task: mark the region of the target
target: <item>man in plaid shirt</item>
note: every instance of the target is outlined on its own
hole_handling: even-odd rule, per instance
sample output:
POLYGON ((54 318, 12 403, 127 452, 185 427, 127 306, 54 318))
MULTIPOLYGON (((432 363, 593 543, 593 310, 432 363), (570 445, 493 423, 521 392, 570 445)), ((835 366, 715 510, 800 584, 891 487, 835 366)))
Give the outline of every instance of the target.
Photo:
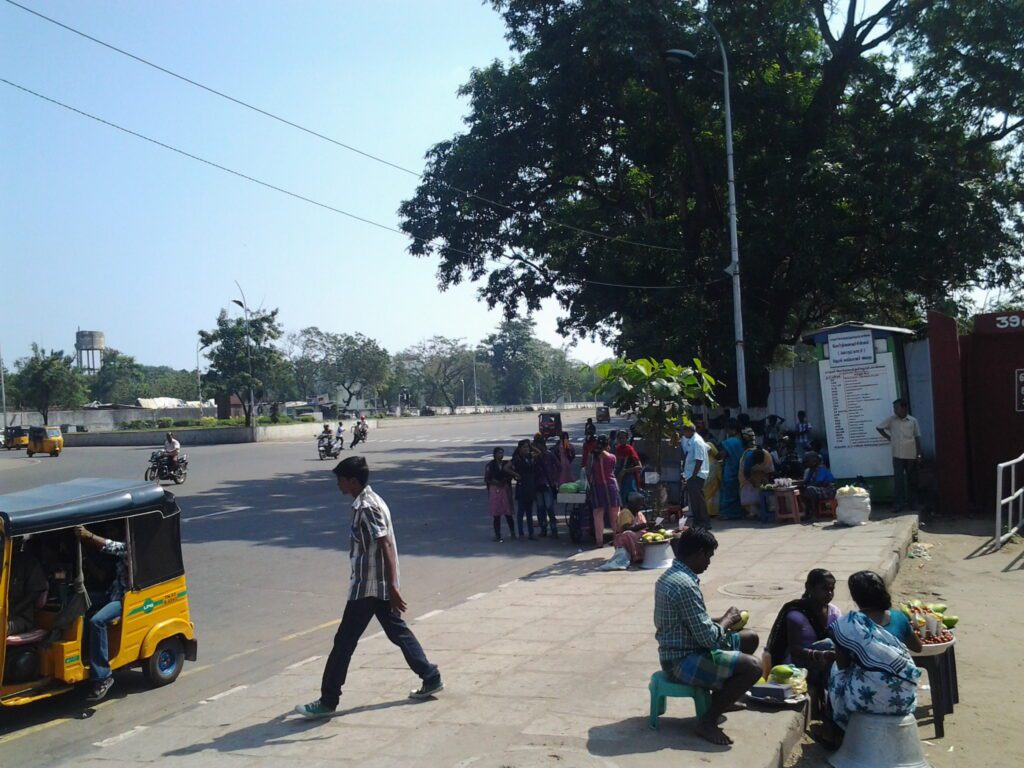
POLYGON ((338 487, 343 494, 353 497, 350 548, 351 580, 347 604, 323 673, 320 699, 297 707, 296 712, 309 719, 332 717, 336 712, 352 655, 362 634, 372 618, 376 617, 389 640, 400 648, 408 665, 422 680, 422 686, 409 694, 412 699, 428 699, 443 690, 440 672, 426 657, 421 645, 401 616, 408 606, 399 591, 399 568, 396 542, 389 508, 382 498, 368 485, 369 469, 364 457, 352 456, 340 462, 334 469, 338 487))
POLYGON ((739 611, 733 606, 720 618, 713 620, 708 614, 700 587, 700 574, 707 570, 718 544, 713 534, 705 528, 686 529, 674 545, 676 560, 656 583, 654 619, 661 663, 664 672, 671 681, 712 690, 712 703, 708 712, 698 720, 697 734, 714 744, 729 745, 733 740, 718 727, 719 717, 726 712, 744 708, 737 700, 760 678, 761 665, 753 655, 759 644, 758 636, 750 631, 740 629, 744 623, 739 611))

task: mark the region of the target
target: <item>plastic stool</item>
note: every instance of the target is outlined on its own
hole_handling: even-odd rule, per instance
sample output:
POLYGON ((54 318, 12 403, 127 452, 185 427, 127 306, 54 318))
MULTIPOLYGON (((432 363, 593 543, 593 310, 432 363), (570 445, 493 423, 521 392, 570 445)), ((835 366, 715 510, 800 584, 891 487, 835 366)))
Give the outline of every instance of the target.
POLYGON ((649 683, 650 699, 650 717, 649 724, 651 729, 657 729, 658 718, 666 712, 666 697, 675 697, 690 698, 694 700, 697 716, 702 717, 709 709, 711 705, 711 692, 706 689, 678 683, 671 682, 662 670, 653 674, 649 683))
POLYGON ((924 756, 914 715, 893 716, 853 713, 849 719, 842 745, 839 750, 828 758, 829 764, 836 768, 931 768, 924 756))
POLYGON ((799 500, 799 490, 794 489, 785 491, 776 490, 775 493, 777 508, 775 515, 775 522, 788 522, 799 523, 801 516, 799 500))

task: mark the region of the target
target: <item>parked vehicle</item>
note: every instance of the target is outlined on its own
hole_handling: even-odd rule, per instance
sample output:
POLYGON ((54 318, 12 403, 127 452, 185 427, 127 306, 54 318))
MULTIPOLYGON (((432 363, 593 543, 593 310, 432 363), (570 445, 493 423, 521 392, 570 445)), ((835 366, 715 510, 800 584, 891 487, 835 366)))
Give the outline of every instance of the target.
POLYGON ((171 458, 163 449, 151 452, 149 467, 144 474, 144 479, 151 481, 173 480, 174 484, 183 484, 187 478, 188 462, 187 454, 179 453, 172 467, 171 458))
POLYGON ((538 431, 544 438, 560 436, 563 430, 560 413, 558 412, 547 411, 539 414, 538 419, 538 431))
POLYGON ((168 685, 179 676, 185 660, 194 661, 197 655, 195 628, 191 620, 180 538, 180 511, 173 494, 153 484, 119 480, 86 478, 0 496, 0 616, 6 618, 11 599, 11 558, 35 556, 47 578, 47 588, 36 600, 33 630, 8 635, 7 621, 0 622, 0 706, 13 707, 49 698, 69 691, 89 679, 88 650, 83 644, 89 591, 103 591, 109 584, 92 581, 92 571, 83 570, 82 544, 76 534, 76 526, 94 526, 110 538, 127 543, 128 587, 123 598, 121 618, 108 626, 111 669, 140 667, 151 686, 168 685))
POLYGON ((21 426, 9 426, 4 429, 4 447, 8 450, 27 448, 28 444, 28 428, 21 426))
POLYGON ((59 456, 64 447, 64 441, 62 433, 59 427, 51 426, 30 427, 28 431, 27 454, 30 457, 37 453, 45 453, 55 457, 59 456))
POLYGON ((610 423, 611 419, 609 407, 603 406, 598 406, 596 409, 596 423, 610 423))

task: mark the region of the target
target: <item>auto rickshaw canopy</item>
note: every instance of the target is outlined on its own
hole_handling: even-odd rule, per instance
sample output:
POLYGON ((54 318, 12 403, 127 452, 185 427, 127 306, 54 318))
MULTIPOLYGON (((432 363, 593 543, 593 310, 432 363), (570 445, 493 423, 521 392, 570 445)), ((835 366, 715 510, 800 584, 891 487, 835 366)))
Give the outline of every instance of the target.
POLYGON ((154 483, 98 478, 81 478, 76 480, 44 486, 11 494, 0 495, 0 518, 6 535, 17 536, 100 522, 159 509, 165 514, 173 514, 179 511, 173 494, 154 483))

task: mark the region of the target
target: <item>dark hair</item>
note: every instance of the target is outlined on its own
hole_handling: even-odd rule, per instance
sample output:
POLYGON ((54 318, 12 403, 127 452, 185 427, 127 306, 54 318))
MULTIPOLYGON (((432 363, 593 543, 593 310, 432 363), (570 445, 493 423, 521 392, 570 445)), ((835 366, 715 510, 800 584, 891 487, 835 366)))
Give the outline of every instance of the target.
POLYGON ((905 398, 899 398, 893 401, 893 406, 900 405, 906 408, 910 406, 905 398))
POLYGON ((609 444, 609 439, 607 435, 602 435, 597 438, 597 444, 599 448, 607 447, 609 444))
POLYGON ((717 540, 711 531, 702 527, 685 529, 680 536, 674 540, 672 546, 677 559, 682 559, 687 556, 701 551, 709 555, 713 555, 718 546, 717 540))
POLYGON ((570 436, 568 432, 563 431, 561 434, 561 438, 564 439, 570 439, 570 436))
POLYGON ((755 465, 763 463, 765 459, 765 450, 758 448, 753 450, 752 457, 755 465))
POLYGON ((735 419, 731 418, 726 421, 726 427, 728 431, 739 431, 739 422, 735 419))
POLYGON ((355 479, 361 486, 365 487, 368 483, 370 471, 365 458, 361 456, 350 456, 338 463, 332 471, 338 478, 355 479))
POLYGON ((800 410, 797 414, 798 418, 802 417, 806 417, 806 413, 804 410, 800 410))
POLYGON ((836 580, 833 574, 826 569, 816 568, 809 571, 805 583, 805 587, 804 598, 808 597, 811 590, 816 587, 827 584, 830 580, 834 584, 836 580))
POLYGON ((861 610, 888 610, 892 605, 891 597, 883 580, 877 573, 870 571, 859 571, 849 576, 848 585, 851 596, 861 610))
POLYGON ((815 439, 810 442, 810 446, 813 451, 820 453, 824 445, 820 439, 815 439))
POLYGON ((499 451, 503 453, 504 453, 504 448, 502 447, 495 447, 492 452, 492 457, 493 459, 497 459, 497 455, 499 451))

